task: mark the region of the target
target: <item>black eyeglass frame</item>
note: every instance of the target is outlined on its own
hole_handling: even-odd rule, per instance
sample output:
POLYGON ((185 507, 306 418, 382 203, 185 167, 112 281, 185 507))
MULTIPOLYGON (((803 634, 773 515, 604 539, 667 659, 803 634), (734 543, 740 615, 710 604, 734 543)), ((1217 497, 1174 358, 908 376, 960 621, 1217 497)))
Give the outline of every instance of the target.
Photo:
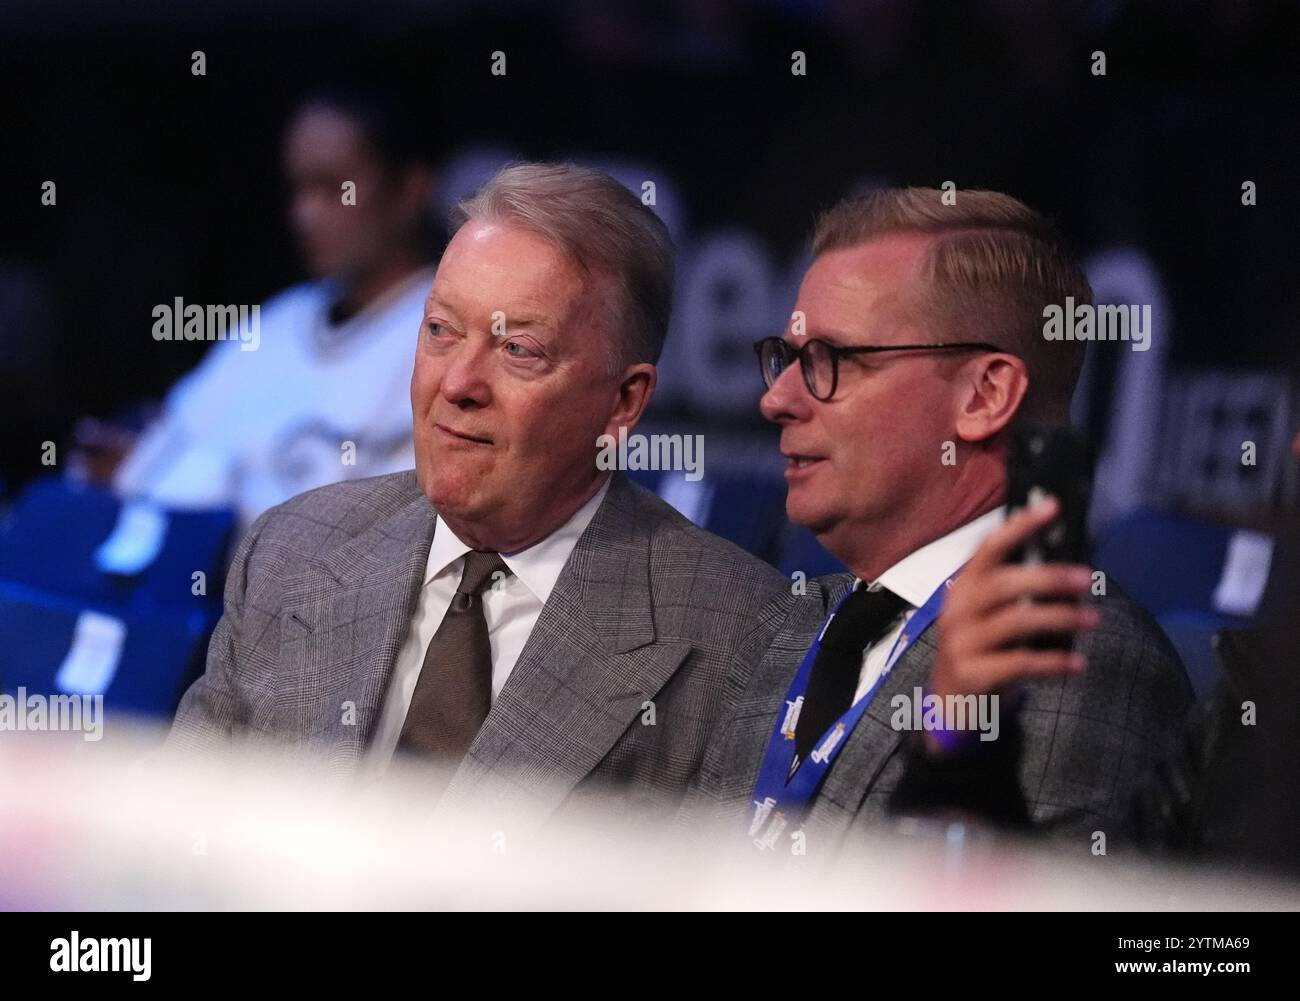
POLYGON ((765 386, 770 388, 779 376, 770 376, 769 369, 764 362, 764 349, 768 344, 779 345, 786 359, 782 367, 782 373, 794 359, 798 360, 805 385, 813 398, 823 402, 832 399, 838 386, 839 359, 845 356, 906 351, 976 350, 1006 353, 1005 349, 987 342, 958 342, 909 345, 865 346, 839 346, 817 338, 811 338, 796 348, 782 337, 773 335, 761 339, 752 345, 758 358, 765 386), (825 396, 819 395, 814 387, 812 365, 806 350, 815 342, 828 350, 831 361, 831 388, 825 396))

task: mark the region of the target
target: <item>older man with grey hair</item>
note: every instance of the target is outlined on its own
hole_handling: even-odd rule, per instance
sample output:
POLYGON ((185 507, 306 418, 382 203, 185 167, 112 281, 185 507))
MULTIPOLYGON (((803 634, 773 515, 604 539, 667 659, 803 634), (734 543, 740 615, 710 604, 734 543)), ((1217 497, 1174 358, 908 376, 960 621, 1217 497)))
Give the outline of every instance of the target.
POLYGON ((671 811, 696 771, 719 707, 728 664, 763 628, 758 612, 787 583, 773 568, 694 525, 622 474, 597 468, 598 438, 634 428, 651 399, 671 306, 673 254, 667 231, 655 214, 612 178, 571 164, 509 166, 456 210, 457 229, 441 259, 418 334, 411 387, 416 470, 334 485, 298 496, 257 519, 237 551, 225 593, 225 613, 210 644, 206 673, 184 696, 169 741, 174 746, 211 745, 241 733, 279 737, 347 770, 382 768, 395 756, 445 765, 454 801, 508 792, 547 815, 594 790, 614 794, 623 810, 671 811))

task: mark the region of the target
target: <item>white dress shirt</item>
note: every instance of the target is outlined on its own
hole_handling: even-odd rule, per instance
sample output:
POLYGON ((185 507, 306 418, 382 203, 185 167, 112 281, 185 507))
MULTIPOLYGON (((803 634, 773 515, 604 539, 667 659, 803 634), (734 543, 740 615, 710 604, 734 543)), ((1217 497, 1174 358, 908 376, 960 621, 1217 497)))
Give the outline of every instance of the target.
MULTIPOLYGON (((490 584, 482 593, 483 611, 488 630, 492 667, 492 698, 494 702, 508 679, 574 547, 596 513, 609 488, 609 479, 568 521, 545 538, 524 550, 500 555, 512 574, 495 586, 490 584)), ((461 541, 444 521, 438 520, 426 565, 423 587, 402 648, 398 656, 369 752, 377 766, 387 764, 395 750, 429 645, 451 603, 462 575, 465 554, 472 548, 461 541)))
MULTIPOLYGON (((854 698, 854 705, 868 693, 884 671, 887 657, 913 615, 950 576, 969 560, 984 539, 1001 525, 1006 516, 1006 507, 999 507, 975 518, 944 536, 918 549, 889 568, 867 587, 872 589, 887 588, 911 606, 902 611, 888 632, 864 650, 860 679, 854 698)), ((863 582, 855 579, 854 588, 863 582)))

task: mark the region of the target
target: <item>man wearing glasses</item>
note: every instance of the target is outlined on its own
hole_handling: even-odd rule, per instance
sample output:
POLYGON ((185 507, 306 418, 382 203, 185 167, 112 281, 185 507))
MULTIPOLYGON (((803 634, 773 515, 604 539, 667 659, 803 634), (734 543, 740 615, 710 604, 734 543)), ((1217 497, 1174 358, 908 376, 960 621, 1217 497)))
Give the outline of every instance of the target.
POLYGON ((1047 304, 1092 300, 1088 282, 1046 220, 1008 195, 965 191, 949 206, 938 190, 905 188, 842 202, 818 220, 812 256, 787 332, 756 344, 765 384, 761 412, 781 428, 789 518, 808 529, 853 572, 809 580, 806 593, 780 599, 783 624, 767 650, 735 669, 722 727, 711 743, 689 808, 732 826, 762 848, 789 852, 792 834, 808 854, 833 854, 853 829, 879 820, 918 774, 960 790, 970 803, 996 799, 1006 809, 981 812, 1075 836, 1081 852, 1095 846, 1094 831, 1113 831, 1140 769, 1166 751, 1190 703, 1190 687, 1176 655, 1149 615, 1111 587, 1101 602, 1079 602, 1092 583, 1087 567, 1007 565, 1004 557, 1059 513, 1049 502, 1005 521, 1006 455, 1013 419, 1063 423, 1082 362, 1083 343, 1044 339, 1042 313, 1047 304), (913 702, 967 695, 981 696, 993 711, 980 733, 955 731, 941 711, 918 730, 913 702), (1027 638, 1042 633, 1084 634, 1078 651, 1029 649, 1027 638), (1000 788, 987 778, 1018 774, 1019 789, 1000 788), (1018 771, 987 767, 997 755, 1018 762, 1018 771))

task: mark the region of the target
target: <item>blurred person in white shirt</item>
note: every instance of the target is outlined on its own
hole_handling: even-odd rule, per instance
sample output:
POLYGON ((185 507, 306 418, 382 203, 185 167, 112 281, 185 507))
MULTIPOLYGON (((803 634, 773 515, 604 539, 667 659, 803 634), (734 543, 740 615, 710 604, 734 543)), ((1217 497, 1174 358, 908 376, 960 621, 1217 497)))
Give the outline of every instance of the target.
POLYGON ((138 436, 95 422, 83 422, 78 432, 82 469, 90 480, 111 486, 123 498, 144 500, 175 509, 234 507, 244 527, 261 512, 305 490, 333 482, 414 467, 408 395, 410 365, 434 269, 430 263, 430 205, 436 180, 424 154, 421 124, 391 95, 354 86, 317 90, 300 103, 288 126, 284 147, 292 229, 311 280, 285 290, 261 306, 256 338, 245 331, 214 343, 200 364, 169 391, 159 417, 138 436), (345 197, 345 182, 352 182, 355 197, 345 197))

